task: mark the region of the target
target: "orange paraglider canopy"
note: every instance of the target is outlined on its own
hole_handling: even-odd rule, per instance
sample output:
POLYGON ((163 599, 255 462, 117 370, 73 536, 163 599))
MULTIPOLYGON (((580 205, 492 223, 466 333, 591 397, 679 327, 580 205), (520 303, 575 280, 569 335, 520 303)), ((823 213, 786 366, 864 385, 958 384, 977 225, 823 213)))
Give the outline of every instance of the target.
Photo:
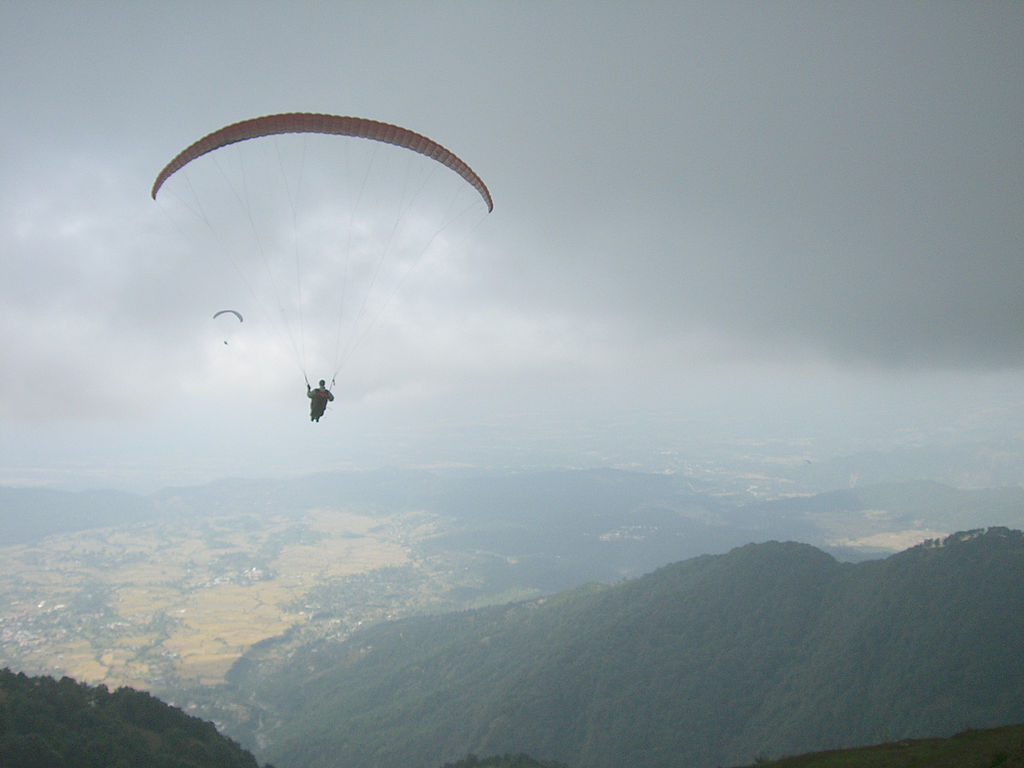
POLYGON ((395 125, 362 118, 313 113, 284 113, 249 119, 229 125, 205 136, 182 151, 163 168, 155 180, 151 193, 154 200, 163 183, 177 171, 196 158, 225 146, 258 137, 290 133, 316 133, 349 136, 370 139, 406 148, 435 160, 454 171, 477 190, 486 204, 489 212, 493 210, 493 203, 489 191, 481 179, 466 163, 445 147, 422 135, 395 125))

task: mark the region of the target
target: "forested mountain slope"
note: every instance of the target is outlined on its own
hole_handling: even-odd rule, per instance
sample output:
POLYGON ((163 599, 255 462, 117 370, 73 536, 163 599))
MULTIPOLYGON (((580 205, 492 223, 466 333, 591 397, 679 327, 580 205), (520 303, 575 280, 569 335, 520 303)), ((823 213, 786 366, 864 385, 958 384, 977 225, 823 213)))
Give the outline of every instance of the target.
POLYGON ((465 754, 524 754, 590 768, 705 766, 747 764, 758 754, 781 755, 915 737, 949 735, 965 729, 1019 722, 1024 711, 1024 535, 1007 529, 988 529, 930 542, 880 561, 841 563, 811 546, 776 542, 742 547, 725 555, 694 558, 610 587, 593 586, 526 603, 376 626, 342 643, 321 643, 298 652, 284 674, 262 682, 255 696, 270 704, 267 758, 297 768, 325 768, 339 761, 352 768, 382 765, 435 766, 465 754))
POLYGON ((217 732, 213 724, 190 716, 146 693, 123 687, 112 693, 103 686, 92 687, 67 678, 31 677, 4 669, 0 671, 0 766, 11 768, 114 768, 120 766, 152 766, 156 768, 257 768, 257 762, 251 754, 217 732))
POLYGON ((970 729, 945 739, 907 739, 848 750, 832 750, 770 760, 763 755, 754 763, 760 768, 1024 768, 1024 725, 1020 724, 990 729, 970 729))

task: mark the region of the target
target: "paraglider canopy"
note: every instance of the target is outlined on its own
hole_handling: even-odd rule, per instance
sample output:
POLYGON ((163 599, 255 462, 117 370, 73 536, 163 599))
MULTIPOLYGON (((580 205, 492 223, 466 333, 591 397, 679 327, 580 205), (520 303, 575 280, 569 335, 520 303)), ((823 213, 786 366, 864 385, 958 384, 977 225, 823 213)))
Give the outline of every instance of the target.
MULTIPOLYGON (((460 241, 494 206, 488 188, 468 164, 438 142, 397 125, 356 117, 297 112, 256 117, 227 125, 191 143, 162 168, 154 182, 150 194, 170 214, 186 217, 173 223, 182 236, 197 238, 189 247, 190 255, 211 254, 234 269, 237 279, 225 285, 231 290, 245 289, 251 300, 253 331, 267 328, 276 335, 272 341, 263 333, 249 337, 266 354, 289 353, 308 383, 310 370, 327 372, 332 383, 356 349, 362 347, 368 357, 383 353, 363 343, 374 330, 381 339, 387 330, 419 328, 400 313, 404 308, 399 290, 409 278, 430 279, 426 269, 414 275, 419 264, 441 264, 459 252, 460 241)), ((234 293, 217 292, 218 302, 235 303, 234 293)), ((242 313, 222 308, 214 317, 233 314, 241 324, 242 313)))
MULTIPOLYGON (((229 309, 217 311, 213 316, 213 319, 217 319, 219 317, 223 315, 233 315, 238 321, 240 323, 244 322, 243 317, 238 311, 229 309)), ((224 345, 228 345, 227 339, 223 340, 224 345)))
POLYGON ((445 147, 422 135, 395 125, 362 118, 313 113, 283 113, 250 119, 226 126, 196 141, 171 160, 158 175, 150 193, 154 200, 160 188, 171 175, 191 161, 218 148, 249 139, 287 133, 317 133, 341 135, 371 139, 406 148, 431 158, 455 171, 477 190, 486 203, 489 212, 494 209, 491 195, 481 179, 466 163, 445 147))

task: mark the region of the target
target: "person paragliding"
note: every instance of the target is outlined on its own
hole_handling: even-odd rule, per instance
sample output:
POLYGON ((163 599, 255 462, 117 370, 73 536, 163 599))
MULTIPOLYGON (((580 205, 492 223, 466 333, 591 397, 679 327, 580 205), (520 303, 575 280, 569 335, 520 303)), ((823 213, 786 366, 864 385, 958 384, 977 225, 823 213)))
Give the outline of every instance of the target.
MULTIPOLYGON (((239 312, 235 310, 225 309, 217 312, 213 315, 213 319, 216 319, 222 315, 228 314, 236 317, 239 323, 244 322, 243 317, 239 312)), ((223 343, 228 346, 228 341, 225 339, 223 343)))
MULTIPOLYGON (((307 384, 311 421, 318 421, 334 397, 322 378, 317 389, 310 386, 308 361, 315 355, 318 369, 331 375, 332 387, 350 355, 363 342, 417 259, 440 243, 450 224, 479 213, 481 201, 489 214, 495 206, 486 184, 464 160, 434 140, 397 125, 359 117, 303 112, 263 115, 227 125, 194 141, 170 160, 159 172, 150 191, 153 200, 171 177, 194 168, 200 183, 184 180, 188 202, 181 209, 192 210, 193 195, 204 230, 217 220, 224 228, 214 234, 230 252, 242 255, 235 263, 253 297, 280 323, 279 329, 307 384), (255 163, 226 178, 223 188, 202 171, 203 165, 189 166, 201 157, 250 141, 255 163), (423 164, 399 153, 391 166, 383 151, 378 162, 372 149, 361 172, 348 162, 360 157, 359 144, 365 141, 388 145, 429 159, 423 164), (304 173, 307 145, 325 172, 304 173), (313 276, 333 284, 324 292, 307 290, 303 283, 313 276), (320 139, 322 135, 355 140, 351 149, 320 139), (456 179, 444 173, 428 185, 439 165, 455 173, 456 179), (374 195, 364 207, 357 206, 366 191, 374 195), (370 295, 380 276, 379 293, 370 295), (260 144, 268 154, 259 155, 260 144)), ((242 324, 242 313, 224 308, 215 317, 233 316, 242 324)), ((216 164, 218 178, 233 161, 216 164)))
POLYGON ((317 422, 323 415, 327 406, 327 403, 334 400, 334 396, 326 387, 325 380, 321 379, 317 388, 313 390, 307 381, 307 396, 310 400, 310 420, 317 422))

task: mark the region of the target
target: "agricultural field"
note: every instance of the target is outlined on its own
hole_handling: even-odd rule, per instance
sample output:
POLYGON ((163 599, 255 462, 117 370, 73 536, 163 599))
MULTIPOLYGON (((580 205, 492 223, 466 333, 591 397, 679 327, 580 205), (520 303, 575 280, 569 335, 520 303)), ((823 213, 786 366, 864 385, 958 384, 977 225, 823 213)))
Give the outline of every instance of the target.
POLYGON ((414 543, 434 529, 430 516, 414 513, 375 514, 313 509, 297 514, 233 514, 217 517, 88 530, 48 537, 37 544, 0 547, 0 665, 25 672, 68 676, 90 683, 151 689, 165 686, 216 685, 243 651, 264 639, 317 626, 317 634, 343 634, 363 622, 406 612, 413 597, 399 586, 371 604, 347 604, 342 597, 383 576, 397 584, 422 582, 427 563, 414 560, 414 543), (322 599, 326 589, 336 599, 329 604, 322 599))

